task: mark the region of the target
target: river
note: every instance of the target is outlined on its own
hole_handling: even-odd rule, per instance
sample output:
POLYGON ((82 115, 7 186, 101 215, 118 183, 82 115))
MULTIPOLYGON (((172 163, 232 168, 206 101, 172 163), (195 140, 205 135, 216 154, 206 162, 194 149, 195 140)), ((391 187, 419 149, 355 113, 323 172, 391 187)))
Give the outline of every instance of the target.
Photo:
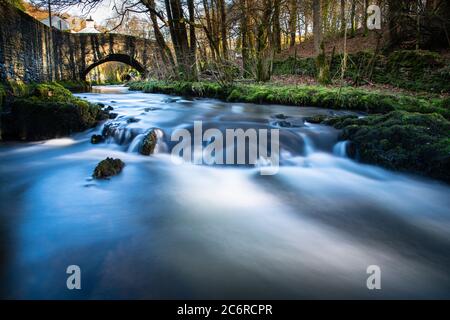
POLYGON ((105 86, 77 95, 90 101, 113 106, 119 130, 105 144, 90 144, 90 135, 101 133, 104 125, 66 138, 30 143, 0 143, 0 294, 1 298, 52 299, 235 298, 364 298, 450 298, 450 186, 432 180, 393 172, 374 166, 360 164, 345 157, 345 147, 337 142, 338 132, 330 127, 303 122, 305 116, 334 111, 324 109, 222 102, 211 99, 194 99, 129 91, 125 87, 105 86), (194 121, 203 121, 205 126, 223 128, 280 128, 281 167, 276 175, 261 175, 258 167, 216 166, 173 163, 169 154, 171 133, 174 129, 191 127, 194 121), (120 158, 127 164, 121 174, 108 180, 92 180, 91 175, 97 163, 107 157, 120 158), (158 128, 160 136, 155 155, 146 157, 136 152, 139 136, 149 128, 158 128), (68 290, 66 267, 77 264, 81 270, 81 290, 68 290), (366 285, 369 265, 379 266, 381 273, 381 290, 369 290, 366 285))

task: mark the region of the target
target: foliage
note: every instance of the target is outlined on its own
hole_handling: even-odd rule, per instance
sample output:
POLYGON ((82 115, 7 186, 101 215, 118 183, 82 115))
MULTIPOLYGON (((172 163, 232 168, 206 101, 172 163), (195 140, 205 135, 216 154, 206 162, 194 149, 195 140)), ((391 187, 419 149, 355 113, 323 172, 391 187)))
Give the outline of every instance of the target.
POLYGON ((5 0, 8 2, 12 5, 19 9, 23 11, 25 11, 25 7, 23 1, 24 0, 5 0))
MULTIPOLYGON (((400 50, 387 55, 378 55, 375 59, 373 53, 364 51, 353 54, 349 54, 345 78, 352 80, 356 84, 366 81, 371 81, 383 84, 389 84, 397 87, 416 91, 443 92, 450 92, 450 63, 444 60, 436 53, 423 50, 400 50), (370 69, 372 60, 374 63, 373 70, 370 69)), ((313 58, 309 58, 297 59, 290 57, 282 61, 274 61, 274 75, 294 74, 314 77, 317 73, 317 69, 316 64, 313 58)), ((333 57, 330 66, 330 75, 335 78, 339 78, 341 68, 342 54, 338 54, 333 57)))

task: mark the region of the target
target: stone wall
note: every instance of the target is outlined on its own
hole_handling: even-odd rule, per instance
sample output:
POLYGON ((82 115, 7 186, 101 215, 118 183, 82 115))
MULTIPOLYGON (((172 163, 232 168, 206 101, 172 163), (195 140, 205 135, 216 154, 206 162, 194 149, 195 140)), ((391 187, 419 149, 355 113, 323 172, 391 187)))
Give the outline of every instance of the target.
POLYGON ((118 61, 130 64, 141 72, 147 72, 156 61, 154 43, 147 39, 143 39, 130 36, 115 34, 74 34, 53 29, 52 31, 46 26, 20 10, 9 5, 0 0, 0 82, 11 81, 38 82, 56 80, 80 80, 84 79, 86 72, 94 66, 107 61, 118 61))

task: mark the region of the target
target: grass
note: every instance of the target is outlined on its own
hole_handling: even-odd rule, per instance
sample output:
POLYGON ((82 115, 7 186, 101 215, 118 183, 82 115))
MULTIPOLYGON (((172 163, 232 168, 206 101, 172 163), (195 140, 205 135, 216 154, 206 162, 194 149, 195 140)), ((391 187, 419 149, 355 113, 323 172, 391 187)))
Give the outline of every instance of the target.
POLYGON ((450 119, 449 99, 415 97, 404 94, 397 94, 350 87, 337 88, 322 86, 281 86, 261 84, 243 84, 228 86, 221 86, 217 83, 211 82, 141 81, 129 83, 130 90, 139 90, 150 93, 161 93, 201 97, 219 98, 229 101, 265 104, 280 104, 300 106, 310 106, 367 112, 371 114, 384 113, 396 110, 425 113, 438 113, 447 119, 450 119))

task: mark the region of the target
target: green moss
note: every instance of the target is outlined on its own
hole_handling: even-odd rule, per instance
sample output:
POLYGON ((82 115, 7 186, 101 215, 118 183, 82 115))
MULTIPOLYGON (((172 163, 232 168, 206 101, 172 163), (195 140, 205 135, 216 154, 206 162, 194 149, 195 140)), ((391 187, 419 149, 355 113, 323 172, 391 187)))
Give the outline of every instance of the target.
POLYGON ((267 103, 306 106, 313 106, 327 108, 360 111, 371 113, 385 113, 396 110, 405 110, 410 112, 433 113, 438 113, 450 120, 450 108, 448 108, 448 99, 428 99, 402 94, 395 94, 378 91, 368 90, 351 87, 333 88, 321 86, 285 86, 250 84, 242 84, 231 86, 224 86, 211 82, 187 82, 150 81, 146 82, 134 82, 129 84, 131 90, 141 90, 145 92, 220 98, 230 101, 254 103, 267 103))
POLYGON ((92 89, 92 85, 89 82, 85 81, 73 81, 70 80, 66 81, 57 81, 56 83, 71 91, 72 92, 87 92, 91 90, 92 89))
POLYGON ((115 159, 111 158, 108 157, 100 162, 99 163, 94 170, 93 175, 94 178, 99 179, 105 179, 118 174, 121 172, 125 165, 125 163, 119 159, 115 159))
POLYGON ((357 119, 346 117, 332 119, 324 122, 342 130, 341 139, 352 141, 351 155, 363 162, 380 165, 392 169, 416 173, 432 177, 443 181, 450 182, 450 122, 438 114, 429 114, 411 113, 404 111, 396 111, 383 115, 375 115, 357 119))
POLYGON ((91 104, 72 95, 70 91, 66 89, 61 85, 57 83, 25 84, 16 82, 8 84, 12 102, 7 105, 8 112, 2 116, 2 122, 3 134, 6 139, 18 140, 37 140, 48 139, 57 137, 66 136, 74 132, 82 131, 94 126, 100 120, 107 118, 106 112, 101 110, 100 106, 91 104))
POLYGON ((153 154, 157 141, 157 136, 155 131, 153 130, 151 130, 144 138, 140 147, 140 150, 139 150, 142 155, 149 155, 153 154))

